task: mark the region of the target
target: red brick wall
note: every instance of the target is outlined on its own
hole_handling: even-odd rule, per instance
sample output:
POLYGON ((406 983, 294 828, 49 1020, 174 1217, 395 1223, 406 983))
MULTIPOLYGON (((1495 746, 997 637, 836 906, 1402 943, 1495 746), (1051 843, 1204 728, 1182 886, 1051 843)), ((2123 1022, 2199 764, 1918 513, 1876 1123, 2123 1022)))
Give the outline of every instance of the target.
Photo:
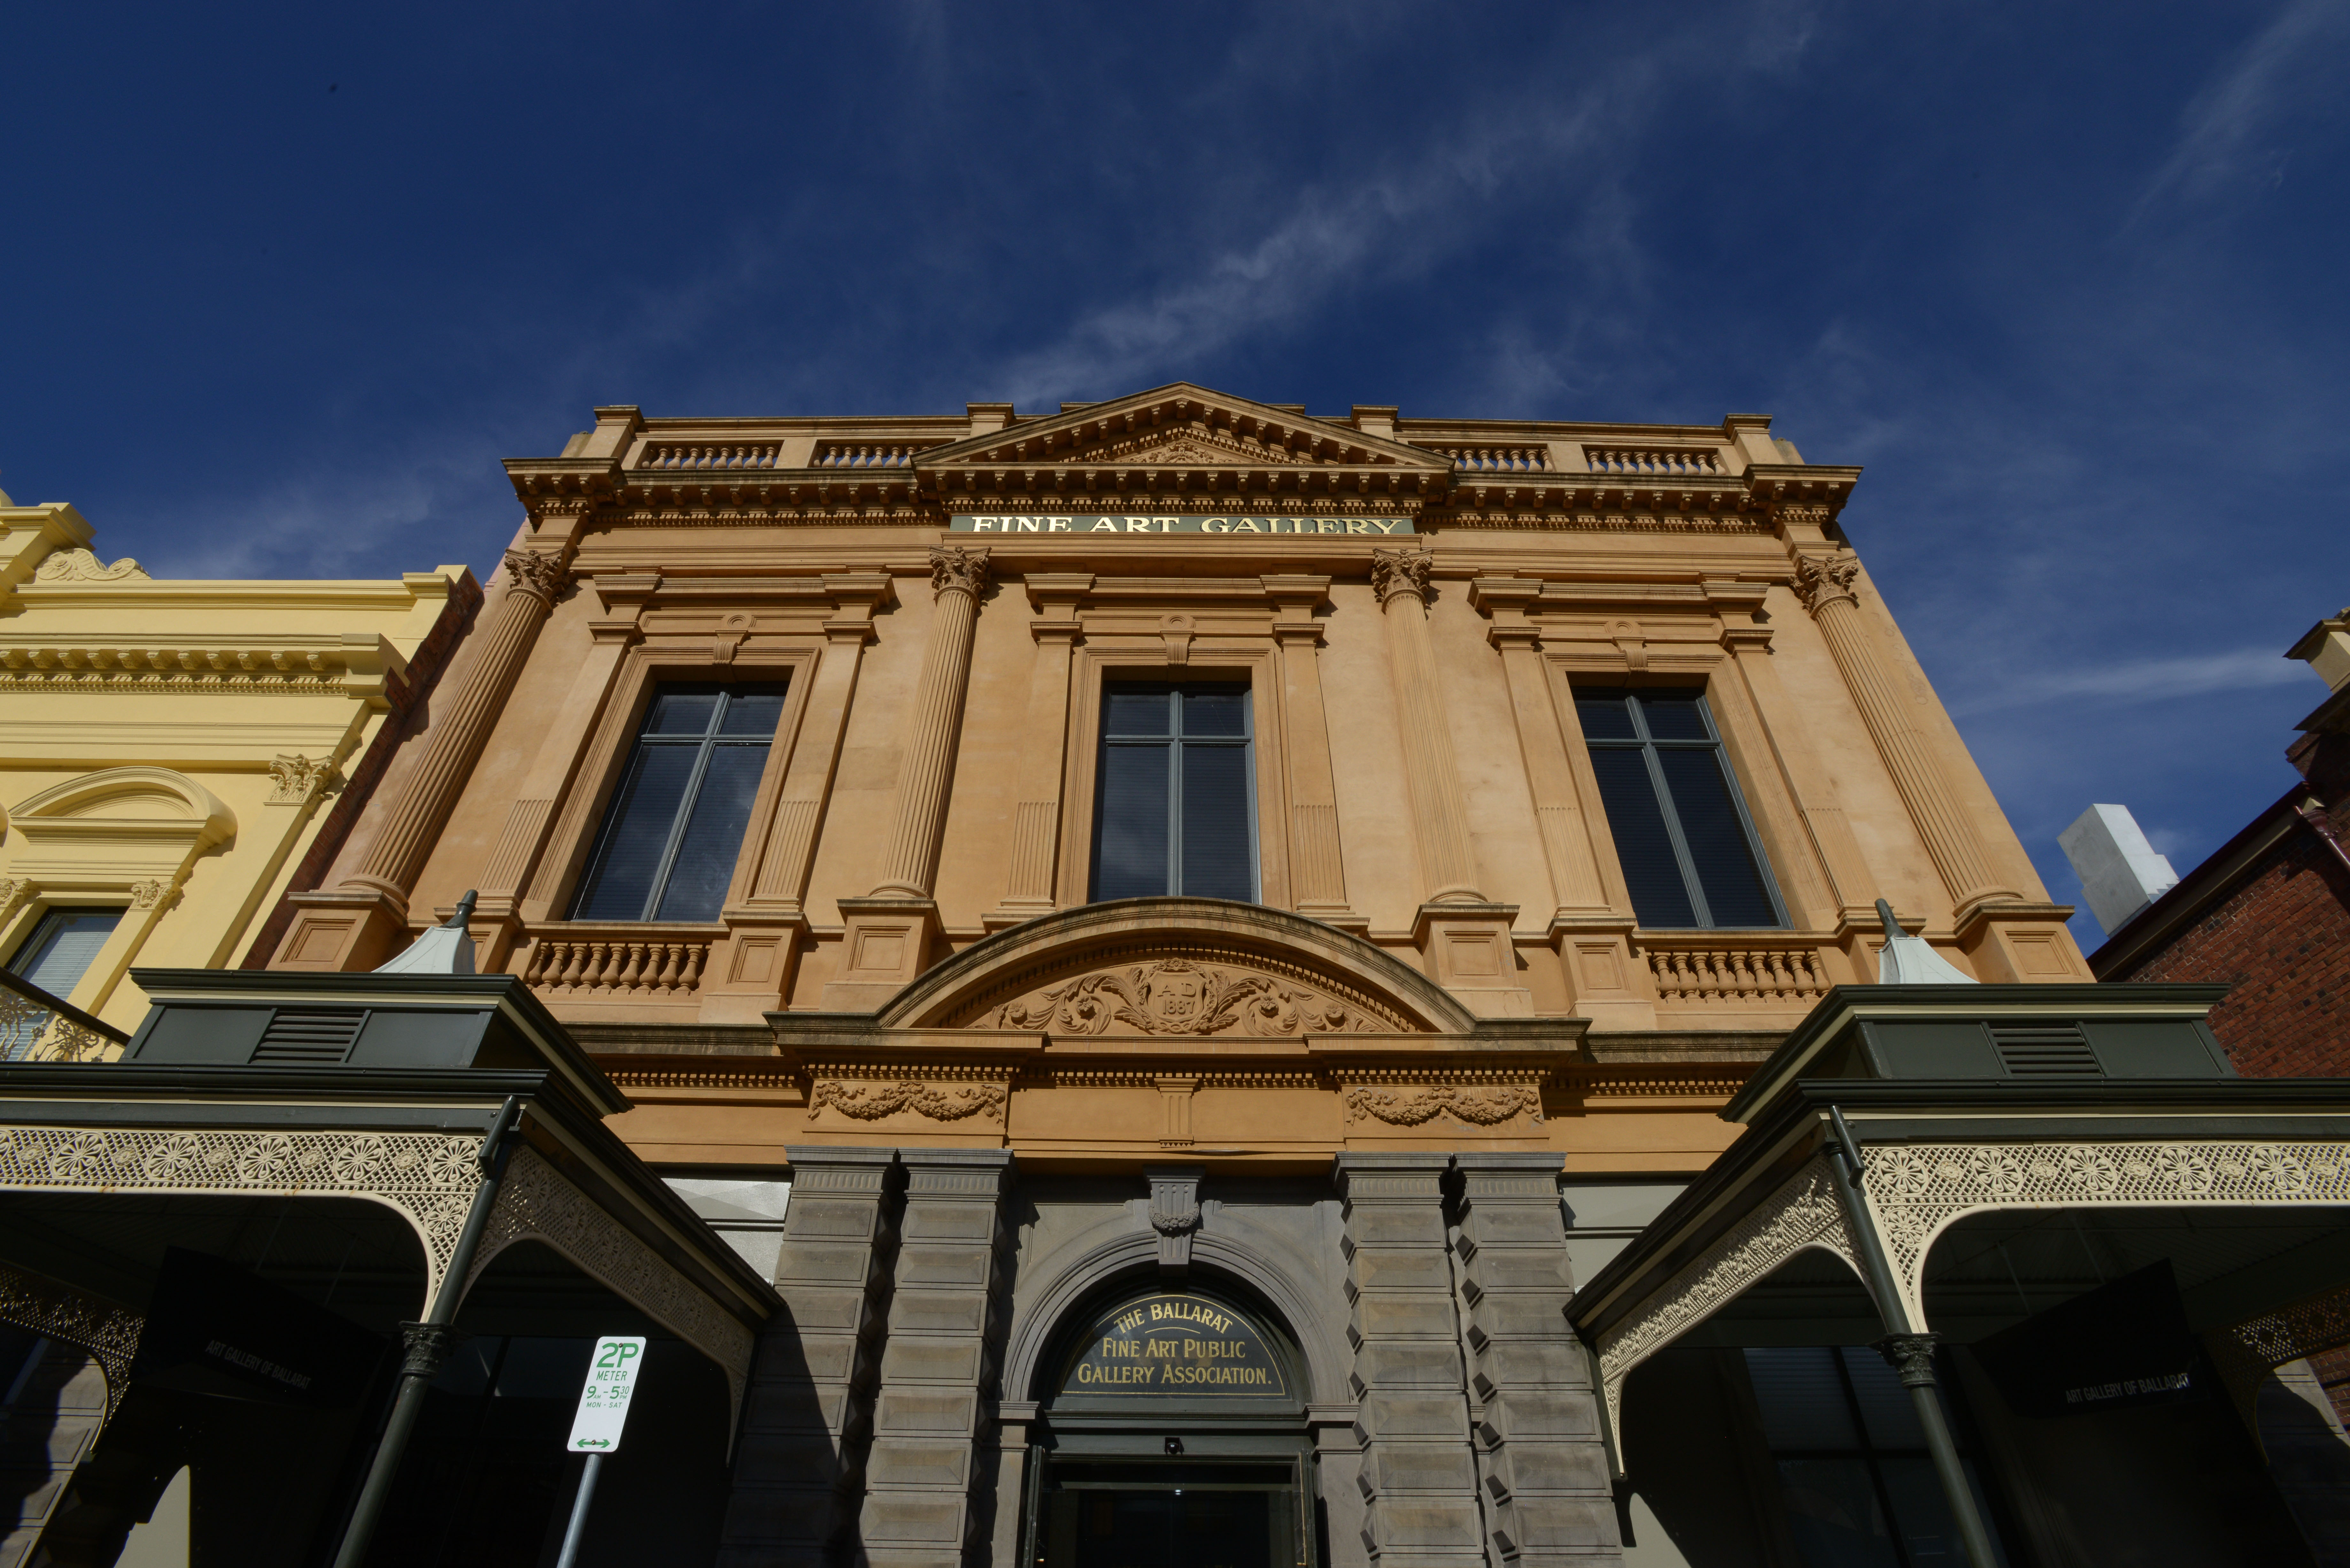
POLYGON ((2210 1024, 2241 1073, 2252 1076, 2350 1076, 2350 874, 2314 832, 2297 826, 2227 898, 2132 971, 2112 979, 2144 981, 2226 981, 2237 987, 2210 1015, 2210 1024))

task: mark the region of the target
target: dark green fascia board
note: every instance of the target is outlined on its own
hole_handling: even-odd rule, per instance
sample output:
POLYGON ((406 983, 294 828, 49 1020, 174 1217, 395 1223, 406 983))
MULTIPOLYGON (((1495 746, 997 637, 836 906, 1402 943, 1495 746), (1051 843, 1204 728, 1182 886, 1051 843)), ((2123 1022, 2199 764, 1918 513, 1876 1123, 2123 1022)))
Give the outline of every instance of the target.
POLYGON ((1838 985, 1828 992, 1719 1114, 1726 1120, 1749 1124, 1816 1057, 1855 1023, 1885 1020, 1985 1022, 2004 1018, 2204 1018, 2230 988, 2224 984, 2085 982, 2051 984, 1838 985))
POLYGON ((1855 1137, 1862 1142, 2020 1138, 2051 1141, 2088 1137, 2287 1138, 2350 1135, 2350 1079, 2108 1080, 2035 1085, 1981 1081, 1811 1079, 1796 1081, 1627 1247, 1577 1290, 1566 1315, 1590 1339, 1646 1294, 1625 1287, 1665 1276, 1731 1227, 1824 1143, 1830 1106, 1852 1112, 1855 1137), (2012 1116, 1985 1116, 1993 1108, 2012 1116))
POLYGON ((581 1103, 608 1116, 631 1108, 628 1099, 517 976, 352 973, 280 971, 133 969, 130 975, 151 999, 151 1011, 133 1041, 143 1035, 158 1007, 172 1005, 220 1005, 236 1002, 280 1007, 312 999, 350 1005, 377 1005, 469 1012, 494 1011, 570 1083, 581 1103))

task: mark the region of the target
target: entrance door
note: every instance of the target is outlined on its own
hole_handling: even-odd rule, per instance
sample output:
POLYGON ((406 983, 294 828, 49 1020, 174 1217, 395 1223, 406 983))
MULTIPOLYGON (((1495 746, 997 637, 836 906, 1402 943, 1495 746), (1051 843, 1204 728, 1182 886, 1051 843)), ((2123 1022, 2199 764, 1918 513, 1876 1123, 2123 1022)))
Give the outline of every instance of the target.
POLYGON ((1300 1468, 1295 1463, 1227 1463, 1176 1460, 1151 1462, 1055 1462, 1044 1500, 1042 1568, 1292 1568, 1308 1560, 1299 1504, 1300 1468))

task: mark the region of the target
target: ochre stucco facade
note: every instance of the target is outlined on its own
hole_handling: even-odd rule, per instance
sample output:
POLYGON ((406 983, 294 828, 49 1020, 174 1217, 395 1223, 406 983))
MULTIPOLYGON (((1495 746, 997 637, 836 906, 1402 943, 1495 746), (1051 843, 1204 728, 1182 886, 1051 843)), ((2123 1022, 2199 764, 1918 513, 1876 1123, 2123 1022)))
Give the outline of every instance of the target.
POLYGON ((450 686, 315 890, 292 897, 276 966, 366 968, 476 890, 481 963, 518 974, 610 1064, 639 1106, 616 1125, 648 1158, 687 1164, 778 1165, 786 1143, 915 1139, 1083 1162, 1184 1151, 1293 1168, 1356 1147, 1455 1147, 1462 1137, 1559 1154, 1571 1170, 1690 1172, 1723 1145, 1722 1096, 1831 984, 1873 979, 1880 898, 1962 970, 1986 981, 2088 980, 2063 921, 1837 524, 1859 471, 1806 462, 1757 415, 1695 428, 1429 421, 1369 407, 1333 421, 1183 385, 1039 417, 985 404, 948 418, 673 421, 608 408, 557 457, 508 463, 526 515, 450 686), (1254 706, 1258 905, 1229 940, 1157 910, 1085 919, 1103 684, 1148 678, 1244 682, 1254 706), (652 686, 676 680, 787 681, 786 705, 720 917, 689 926, 566 919, 652 686), (1786 916, 1775 929, 1644 930, 1635 916, 1572 699, 1591 686, 1701 688, 1786 916), (1211 971, 1201 982, 1346 994, 1348 1023, 1233 1015, 1195 1037, 1167 1021, 1053 1013, 1055 987, 1169 961, 1211 971), (1367 1085, 1451 1094, 1499 1075, 1535 1097, 1490 1122, 1347 1096, 1367 1085), (951 1116, 839 1097, 865 1080, 990 1085, 983 1107, 951 1116), (923 1012, 907 987, 992 972, 1009 948, 1033 949, 1016 997, 992 980, 923 1012))
POLYGON ((52 908, 122 908, 123 918, 66 1000, 128 1030, 148 1011, 130 966, 224 967, 239 963, 284 894, 355 818, 407 715, 423 701, 480 595, 468 569, 454 566, 384 581, 160 580, 126 559, 106 565, 89 550, 93 530, 68 504, 15 505, 0 498, 0 951, 15 952, 52 908))

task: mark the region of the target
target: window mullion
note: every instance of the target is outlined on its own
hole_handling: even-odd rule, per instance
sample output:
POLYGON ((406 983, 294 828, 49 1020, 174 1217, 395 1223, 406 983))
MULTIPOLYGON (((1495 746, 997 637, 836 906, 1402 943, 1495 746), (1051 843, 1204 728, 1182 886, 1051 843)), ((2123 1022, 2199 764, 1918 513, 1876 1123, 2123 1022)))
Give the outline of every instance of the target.
POLYGON ((1673 849, 1690 903, 1693 917, 1701 929, 1713 929, 1713 922, 1695 866, 1694 859, 1680 826, 1678 812, 1662 771, 1657 744, 1645 740, 1639 748, 1659 805, 1667 834, 1673 849))
POLYGON ((672 820, 668 838, 652 878, 641 918, 648 921, 654 919, 667 890, 667 884, 706 774, 724 703, 723 694, 708 730, 698 743, 696 759, 681 795, 680 805, 672 820))

